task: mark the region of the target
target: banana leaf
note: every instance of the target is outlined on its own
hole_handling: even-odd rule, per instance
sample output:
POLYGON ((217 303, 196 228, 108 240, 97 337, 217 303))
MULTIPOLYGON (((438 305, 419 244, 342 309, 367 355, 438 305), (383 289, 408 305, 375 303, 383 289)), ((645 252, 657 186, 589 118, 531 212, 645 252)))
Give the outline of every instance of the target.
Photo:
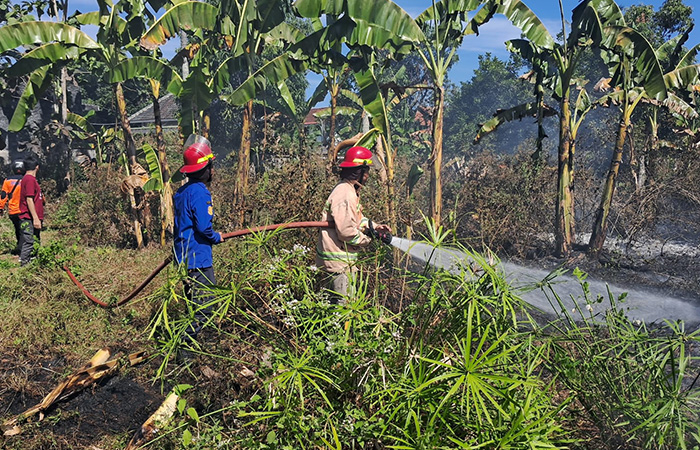
POLYGON ((47 43, 56 41, 74 45, 86 49, 95 49, 99 48, 99 44, 82 31, 74 27, 57 22, 30 21, 7 25, 0 27, 0 54, 19 47, 35 45, 38 43, 47 43))
POLYGON ((551 34, 542 22, 533 11, 529 8, 520 0, 489 0, 481 10, 477 13, 473 19, 474 23, 484 23, 491 16, 495 13, 502 14, 515 26, 520 29, 525 37, 536 45, 548 49, 552 49, 555 44, 551 34))
POLYGON ((585 0, 575 7, 572 13, 572 29, 569 38, 569 45, 576 45, 580 39, 591 38, 593 45, 598 45, 604 40, 605 26, 625 26, 624 16, 618 5, 612 0, 585 0))
POLYGON ((16 132, 21 130, 26 123, 27 118, 43 93, 51 86, 52 77, 50 74, 48 65, 34 71, 31 75, 19 100, 8 127, 8 131, 16 132))
POLYGON ((309 68, 309 62, 292 59, 288 53, 284 53, 266 64, 245 81, 229 95, 223 95, 221 98, 230 104, 237 106, 242 106, 250 100, 257 97, 260 93, 264 91, 269 82, 278 85, 290 77, 309 68))
POLYGON ((628 58, 634 69, 633 77, 638 84, 644 87, 649 98, 663 100, 667 95, 665 80, 659 61, 654 50, 647 40, 637 31, 628 27, 611 26, 604 29, 605 36, 601 45, 607 49, 628 58))
POLYGON ((195 1, 185 1, 174 6, 170 9, 148 29, 140 41, 141 46, 148 50, 153 50, 177 34, 179 30, 205 29, 212 30, 216 28, 218 9, 214 6, 207 3, 195 1))
POLYGON ((144 192, 155 191, 160 191, 163 187, 163 180, 161 167, 157 152, 148 144, 144 144, 142 147, 142 151, 144 152, 148 167, 150 178, 142 187, 144 192))
POLYGON ((313 107, 324 99, 328 93, 328 88, 325 79, 322 79, 315 89, 313 93, 309 99, 307 103, 309 108, 313 108, 313 107))
POLYGON ((696 60, 697 56, 700 51, 700 44, 697 44, 689 50, 681 59, 676 66, 676 70, 693 64, 696 60))
POLYGON ((663 76, 667 88, 673 90, 687 90, 695 86, 700 84, 700 64, 685 66, 667 73, 663 76))
POLYGON ((42 67, 61 61, 77 59, 85 50, 75 46, 66 44, 59 42, 53 42, 38 47, 26 53, 10 67, 5 72, 7 76, 12 78, 24 76, 42 67))
POLYGON ((177 72, 173 71, 171 67, 162 60, 148 56, 137 56, 132 58, 126 59, 120 63, 109 72, 109 83, 123 82, 130 79, 139 78, 151 79, 159 81, 166 86, 173 78, 182 83, 182 80, 177 72))
POLYGON ((420 179, 424 173, 424 171, 421 167, 414 163, 411 167, 407 176, 406 182, 409 196, 412 195, 414 189, 420 179))
MULTIPOLYGON (((529 102, 507 109, 501 110, 497 110, 493 118, 482 124, 474 139, 473 143, 478 143, 485 135, 494 131, 504 123, 517 120, 519 121, 527 117, 536 117, 538 112, 538 105, 533 102, 529 102)), ((549 117, 557 114, 555 110, 545 105, 544 108, 544 117, 549 117)))
POLYGON ((96 138, 97 132, 88 119, 88 118, 75 113, 69 112, 67 116, 67 122, 74 126, 73 133, 80 139, 87 140, 96 138))
POLYGON ((318 18, 324 14, 339 17, 345 14, 357 25, 358 31, 354 36, 355 40, 351 44, 369 45, 384 48, 390 44, 401 46, 403 42, 419 43, 425 40, 422 30, 409 14, 398 5, 389 0, 379 0, 370 2, 363 0, 297 0, 294 4, 295 9, 302 17, 311 18, 318 18))
POLYGON ((364 110, 368 113, 372 120, 372 124, 381 134, 386 135, 389 129, 388 116, 385 101, 373 72, 371 68, 367 67, 363 70, 354 72, 355 79, 358 85, 364 110))
POLYGON ((98 11, 90 12, 76 15, 74 18, 80 25, 84 25, 105 26, 109 20, 113 20, 117 25, 117 32, 120 34, 126 30, 128 24, 124 19, 117 15, 110 17, 112 15, 104 15, 98 11))

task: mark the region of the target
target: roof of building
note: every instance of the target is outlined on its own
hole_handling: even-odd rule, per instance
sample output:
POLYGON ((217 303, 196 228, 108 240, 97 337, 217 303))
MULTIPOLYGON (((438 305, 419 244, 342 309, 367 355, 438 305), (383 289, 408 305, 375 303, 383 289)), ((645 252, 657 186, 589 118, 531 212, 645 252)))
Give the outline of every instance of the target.
MULTIPOLYGON (((161 118, 163 128, 177 126, 178 120, 179 106, 176 98, 173 94, 169 93, 159 99, 161 118)), ((155 121, 153 109, 153 105, 150 104, 128 118, 133 128, 138 128, 147 127, 154 124, 155 121)))
POLYGON ((304 126, 315 125, 320 124, 319 119, 314 115, 323 110, 328 109, 328 107, 322 107, 320 108, 311 108, 304 120, 304 126))

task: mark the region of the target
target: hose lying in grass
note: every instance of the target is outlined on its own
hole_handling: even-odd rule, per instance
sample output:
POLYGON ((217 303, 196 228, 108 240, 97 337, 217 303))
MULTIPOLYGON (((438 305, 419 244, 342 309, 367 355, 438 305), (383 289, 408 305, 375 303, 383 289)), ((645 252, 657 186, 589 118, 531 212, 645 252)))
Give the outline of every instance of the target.
MULTIPOLYGON (((110 304, 100 300, 90 293, 79 281, 65 264, 63 268, 74 283, 85 295, 89 299, 98 305, 107 308, 120 306, 128 302, 137 296, 166 266, 172 262, 174 256, 170 255, 150 273, 150 275, 129 294, 115 303, 110 304)), ((238 230, 228 233, 222 233, 222 240, 255 233, 280 229, 319 228, 326 228, 330 227, 329 222, 321 221, 308 221, 306 222, 295 222, 279 224, 274 224, 238 230)))

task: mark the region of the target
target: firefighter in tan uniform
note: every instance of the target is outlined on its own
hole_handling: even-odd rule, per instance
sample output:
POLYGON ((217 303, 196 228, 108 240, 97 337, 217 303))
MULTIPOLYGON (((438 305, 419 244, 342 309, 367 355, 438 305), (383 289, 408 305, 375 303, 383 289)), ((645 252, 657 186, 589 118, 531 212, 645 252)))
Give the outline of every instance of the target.
POLYGON ((355 295, 349 288, 354 285, 352 280, 357 272, 358 253, 361 248, 367 246, 372 240, 368 232, 369 228, 376 230, 375 236, 387 243, 391 240, 391 230, 387 225, 377 224, 371 228, 370 222, 362 213, 362 208, 359 201, 359 190, 369 179, 369 169, 372 163, 372 153, 364 147, 353 147, 346 151, 344 159, 340 164, 340 182, 332 191, 326 202, 321 220, 331 222, 332 228, 320 228, 317 245, 316 265, 327 273, 327 288, 343 299, 355 295))

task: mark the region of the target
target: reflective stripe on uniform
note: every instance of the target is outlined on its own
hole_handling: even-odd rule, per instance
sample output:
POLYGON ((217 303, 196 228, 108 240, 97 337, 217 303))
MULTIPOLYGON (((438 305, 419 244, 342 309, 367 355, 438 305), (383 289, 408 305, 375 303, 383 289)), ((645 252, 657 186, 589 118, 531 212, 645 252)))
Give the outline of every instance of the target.
POLYGON ((361 232, 357 232, 359 233, 349 241, 347 242, 352 245, 357 245, 362 237, 362 233, 361 232))
POLYGON ((358 255, 356 253, 340 252, 323 252, 317 250, 317 254, 319 258, 325 261, 337 261, 350 262, 358 260, 358 255))

